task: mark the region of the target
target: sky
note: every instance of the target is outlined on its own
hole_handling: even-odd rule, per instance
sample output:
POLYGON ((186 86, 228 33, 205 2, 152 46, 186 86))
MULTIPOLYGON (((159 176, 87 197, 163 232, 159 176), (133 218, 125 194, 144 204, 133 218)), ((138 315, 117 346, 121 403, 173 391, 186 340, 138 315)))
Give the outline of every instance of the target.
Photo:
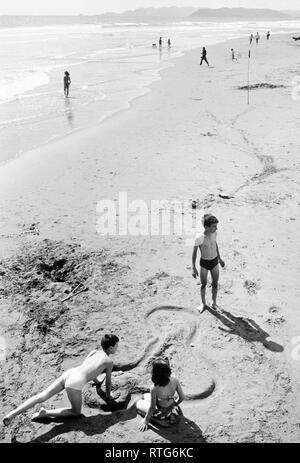
POLYGON ((238 7, 254 8, 287 9, 296 9, 300 10, 300 4, 299 0, 63 0, 0 0, 0 14, 18 14, 22 15, 39 14, 75 15, 80 14, 101 14, 107 12, 122 12, 126 10, 132 10, 137 8, 156 7, 179 6, 205 8, 238 7))

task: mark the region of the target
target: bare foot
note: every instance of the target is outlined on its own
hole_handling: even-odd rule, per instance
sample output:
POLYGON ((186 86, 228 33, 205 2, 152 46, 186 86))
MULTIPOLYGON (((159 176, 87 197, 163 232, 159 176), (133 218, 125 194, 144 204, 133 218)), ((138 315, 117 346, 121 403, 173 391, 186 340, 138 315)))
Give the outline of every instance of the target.
POLYGON ((47 413, 45 408, 41 407, 41 408, 38 412, 33 414, 31 419, 34 420, 38 419, 42 419, 48 417, 47 413))
POLYGON ((213 303, 212 306, 213 309, 216 310, 220 310, 220 307, 216 304, 218 303, 213 303))
POLYGON ((199 313, 203 313, 205 309, 209 308, 210 307, 206 304, 200 304, 197 308, 197 311, 198 309, 199 313))

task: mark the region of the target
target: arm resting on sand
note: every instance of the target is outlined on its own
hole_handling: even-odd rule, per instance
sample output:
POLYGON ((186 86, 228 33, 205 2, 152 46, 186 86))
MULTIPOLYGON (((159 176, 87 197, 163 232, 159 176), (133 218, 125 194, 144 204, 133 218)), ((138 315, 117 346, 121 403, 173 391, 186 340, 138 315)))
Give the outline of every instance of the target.
POLYGON ((150 392, 151 394, 151 401, 150 406, 143 421, 146 426, 147 426, 154 411, 156 406, 157 397, 155 388, 152 388, 150 392))

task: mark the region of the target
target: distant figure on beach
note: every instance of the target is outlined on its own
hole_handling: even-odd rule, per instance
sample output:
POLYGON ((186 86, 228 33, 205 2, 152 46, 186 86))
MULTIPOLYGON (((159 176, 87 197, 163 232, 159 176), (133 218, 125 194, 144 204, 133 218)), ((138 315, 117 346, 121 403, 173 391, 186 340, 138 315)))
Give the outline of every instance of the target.
POLYGON ((252 44, 253 38, 254 38, 253 33, 251 33, 250 38, 250 44, 252 44))
POLYGON ((32 419, 39 419, 71 416, 76 417, 81 416, 82 400, 82 389, 88 382, 93 381, 97 384, 101 384, 97 379, 100 374, 106 372, 106 386, 105 390, 107 400, 112 400, 111 393, 111 374, 113 367, 113 363, 109 356, 115 353, 117 349, 119 338, 113 334, 107 334, 102 337, 101 342, 102 350, 93 350, 79 366, 69 369, 65 372, 45 390, 30 398, 14 410, 7 414, 3 419, 4 425, 8 425, 11 419, 31 408, 36 404, 44 402, 65 389, 71 405, 70 408, 49 409, 47 410, 42 407, 37 413, 33 415, 32 419))
POLYGON ((68 71, 65 71, 64 78, 64 93, 67 98, 69 94, 69 87, 71 83, 71 80, 70 75, 68 71))
POLYGON ((167 44, 168 42, 168 48, 171 48, 171 42, 169 37, 167 44))
POLYGON ((160 37, 159 40, 159 46, 161 49, 162 45, 162 37, 160 37))
POLYGON ((207 60, 207 52, 205 48, 206 47, 203 47, 202 52, 200 64, 201 67, 203 61, 205 61, 209 67, 209 64, 207 60))
POLYGON ((268 31, 266 35, 267 39, 268 41, 270 37, 270 31, 268 31))
POLYGON ((255 39, 256 37, 256 44, 258 44, 260 37, 259 33, 257 32, 255 39))
POLYGON ((237 57, 236 59, 235 56, 234 50, 235 49, 231 48, 232 61, 235 62, 233 61, 237 61, 237 57))
POLYGON ((152 368, 152 380, 153 384, 150 389, 150 393, 144 394, 143 399, 138 400, 136 404, 137 410, 144 418, 139 426, 139 430, 143 432, 148 428, 149 421, 160 424, 167 427, 175 423, 176 421, 176 414, 174 413, 179 405, 184 399, 184 394, 177 378, 171 374, 171 370, 168 359, 157 359, 153 361, 152 368), (175 395, 179 396, 175 399, 175 395))
POLYGON ((207 307, 206 298, 207 272, 210 271, 212 279, 212 292, 213 308, 217 308, 216 301, 217 297, 219 274, 219 262, 222 268, 226 265, 221 258, 216 240, 218 219, 214 216, 209 214, 205 214, 203 220, 204 232, 196 236, 192 258, 193 273, 192 274, 195 279, 199 274, 196 265, 197 250, 200 249, 201 258, 200 259, 201 296, 202 304, 197 307, 201 314, 207 307))

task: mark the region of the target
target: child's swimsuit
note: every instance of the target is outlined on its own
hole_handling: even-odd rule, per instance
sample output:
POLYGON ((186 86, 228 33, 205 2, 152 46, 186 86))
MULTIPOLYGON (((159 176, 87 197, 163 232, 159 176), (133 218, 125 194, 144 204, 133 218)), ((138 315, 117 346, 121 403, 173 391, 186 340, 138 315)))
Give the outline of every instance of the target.
POLYGON ((201 258, 200 261, 200 266, 208 270, 212 270, 217 264, 218 266, 218 256, 213 259, 209 260, 206 260, 201 258))
MULTIPOLYGON (((158 403, 154 412, 152 416, 155 418, 162 420, 169 418, 172 413, 172 411, 168 410, 169 407, 161 407, 158 403), (167 408, 168 411, 166 411, 167 408)), ((158 398, 157 396, 157 402, 164 400, 173 400, 175 406, 175 401, 174 394, 173 396, 169 396, 165 398, 158 398)))
POLYGON ((65 388, 70 388, 75 389, 81 391, 83 387, 87 382, 86 380, 86 376, 77 368, 72 368, 68 370, 60 377, 65 388))

